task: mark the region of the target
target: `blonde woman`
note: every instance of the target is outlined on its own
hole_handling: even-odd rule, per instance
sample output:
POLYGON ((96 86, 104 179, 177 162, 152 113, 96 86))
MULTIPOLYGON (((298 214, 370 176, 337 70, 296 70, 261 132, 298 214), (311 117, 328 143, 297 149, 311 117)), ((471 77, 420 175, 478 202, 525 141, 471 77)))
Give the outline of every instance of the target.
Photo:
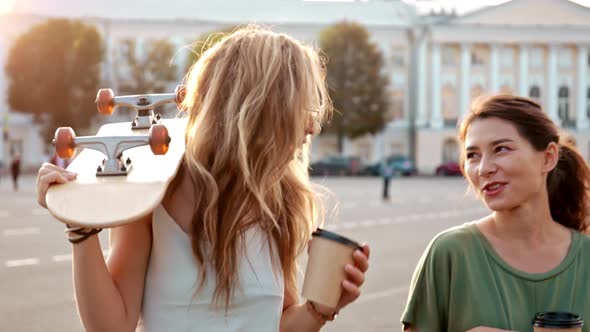
MULTIPOLYGON (((329 115, 331 105, 325 84, 323 66, 316 52, 287 35, 274 33, 257 27, 248 27, 236 31, 208 50, 191 69, 187 77, 187 94, 183 106, 189 118, 186 134, 186 151, 182 167, 160 206, 149 216, 138 222, 111 229, 109 255, 105 262, 97 235, 91 235, 73 246, 73 264, 76 301, 80 317, 86 329, 94 331, 317 331, 340 310, 358 297, 368 265, 369 248, 365 245, 353 255, 355 264, 345 267, 347 278, 342 284, 343 294, 336 309, 313 303, 299 303, 296 281, 296 259, 305 247, 318 222, 318 206, 308 176, 308 137, 319 133, 321 121, 329 115)), ((49 185, 72 180, 76 175, 46 163, 38 173, 38 202, 45 207, 45 194, 49 185)))

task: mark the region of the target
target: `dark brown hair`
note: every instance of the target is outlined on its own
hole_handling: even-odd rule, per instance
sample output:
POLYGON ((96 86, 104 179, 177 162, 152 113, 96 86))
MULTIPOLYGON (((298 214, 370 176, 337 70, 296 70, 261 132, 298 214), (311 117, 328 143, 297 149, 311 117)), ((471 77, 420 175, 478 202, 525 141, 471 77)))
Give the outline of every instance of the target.
MULTIPOLYGON (((476 100, 472 105, 470 113, 463 119, 459 129, 459 141, 464 144, 467 132, 471 124, 477 119, 496 118, 512 123, 516 128, 521 137, 527 140, 536 151, 544 151, 551 142, 559 144, 559 161, 555 168, 547 176, 547 186, 551 215, 553 219, 565 226, 586 233, 588 226, 588 218, 590 171, 584 159, 566 136, 560 137, 558 127, 543 111, 540 105, 534 101, 526 98, 509 95, 496 95, 489 97, 483 97, 476 100)), ((465 156, 464 148, 460 158, 460 164, 463 171, 465 156)))

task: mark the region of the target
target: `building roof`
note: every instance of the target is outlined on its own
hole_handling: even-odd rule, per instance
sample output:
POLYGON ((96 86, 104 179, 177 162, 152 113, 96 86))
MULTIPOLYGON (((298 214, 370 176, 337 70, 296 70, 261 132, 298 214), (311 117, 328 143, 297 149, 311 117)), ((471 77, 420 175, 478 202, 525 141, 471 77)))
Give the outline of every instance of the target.
POLYGON ((586 27, 590 26, 590 8, 581 5, 568 0, 513 0, 494 6, 485 7, 448 20, 439 22, 439 24, 462 25, 497 26, 532 27, 586 27))
POLYGON ((415 8, 399 0, 370 0, 346 2, 291 0, 169 0, 112 0, 90 1, 68 0, 20 0, 15 3, 14 12, 47 16, 74 17, 92 17, 124 19, 198 20, 234 23, 300 23, 329 24, 346 19, 367 25, 406 26, 410 25, 415 15, 415 8))

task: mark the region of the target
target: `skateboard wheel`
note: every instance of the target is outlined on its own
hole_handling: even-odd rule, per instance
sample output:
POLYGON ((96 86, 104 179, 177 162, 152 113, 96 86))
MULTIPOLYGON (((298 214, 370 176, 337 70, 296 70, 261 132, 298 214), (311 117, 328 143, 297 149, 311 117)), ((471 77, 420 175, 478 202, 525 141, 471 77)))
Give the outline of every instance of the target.
POLYGON ((74 154, 75 148, 75 133, 71 127, 61 127, 56 130, 54 141, 54 144, 56 153, 60 158, 67 159, 71 158, 74 154))
POLYGON ((112 89, 99 89, 96 99, 97 107, 99 113, 105 115, 110 115, 113 113, 115 104, 114 101, 114 93, 112 89))
POLYGON ((149 134, 149 141, 150 147, 152 151, 155 155, 162 155, 167 153, 171 139, 165 126, 161 124, 155 124, 150 127, 149 134))
POLYGON ((177 106, 181 106, 180 105, 183 101, 186 95, 186 86, 184 85, 177 85, 174 92, 175 93, 177 106))

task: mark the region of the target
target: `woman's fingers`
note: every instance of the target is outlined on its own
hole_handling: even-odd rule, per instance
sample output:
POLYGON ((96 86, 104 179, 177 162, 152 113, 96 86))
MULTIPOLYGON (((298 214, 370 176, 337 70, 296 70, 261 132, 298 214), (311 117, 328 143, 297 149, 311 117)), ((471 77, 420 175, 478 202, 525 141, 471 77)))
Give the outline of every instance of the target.
POLYGON ((355 250, 353 253, 353 259, 354 263, 362 272, 366 272, 367 271, 369 267, 368 256, 369 251, 367 246, 366 252, 364 247, 363 246, 363 251, 359 250, 355 250))
POLYGON ((346 292, 349 297, 349 303, 355 301, 360 295, 360 288, 356 285, 348 280, 344 280, 342 283, 342 286, 346 292))
POLYGON ((364 282, 365 280, 364 273, 353 265, 347 264, 345 267, 345 272, 348 278, 346 279, 352 282, 356 285, 360 287, 364 282))
POLYGON ((42 206, 46 208, 47 207, 45 197, 47 192, 50 185, 55 184, 62 184, 77 178, 75 173, 68 172, 61 168, 53 166, 54 167, 43 165, 39 172, 37 179, 37 202, 42 206))
POLYGON ((370 249, 368 245, 368 243, 367 245, 366 243, 362 245, 362 250, 365 255, 367 258, 367 260, 370 256, 370 249))
POLYGON ((60 167, 47 162, 44 162, 42 166, 39 171, 39 173, 43 173, 41 172, 47 173, 53 171, 55 171, 63 173, 67 172, 66 170, 60 167))

